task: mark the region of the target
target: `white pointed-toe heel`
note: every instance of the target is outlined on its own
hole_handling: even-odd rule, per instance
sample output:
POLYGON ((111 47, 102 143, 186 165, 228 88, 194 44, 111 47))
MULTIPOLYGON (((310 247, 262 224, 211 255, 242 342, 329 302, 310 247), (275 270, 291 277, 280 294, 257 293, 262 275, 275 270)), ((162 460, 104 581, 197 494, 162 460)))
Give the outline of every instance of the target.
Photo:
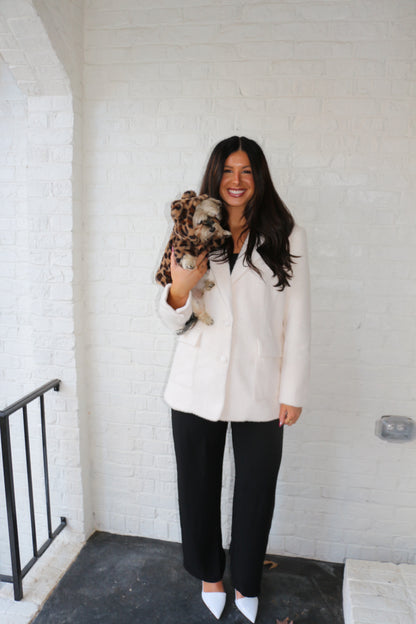
POLYGON ((204 603, 214 616, 219 620, 225 607, 226 599, 226 592, 204 592, 202 582, 202 589, 201 596, 204 603))
POLYGON ((257 615, 258 607, 258 597, 247 597, 237 598, 237 595, 235 593, 235 603, 240 612, 251 622, 254 624, 257 615))

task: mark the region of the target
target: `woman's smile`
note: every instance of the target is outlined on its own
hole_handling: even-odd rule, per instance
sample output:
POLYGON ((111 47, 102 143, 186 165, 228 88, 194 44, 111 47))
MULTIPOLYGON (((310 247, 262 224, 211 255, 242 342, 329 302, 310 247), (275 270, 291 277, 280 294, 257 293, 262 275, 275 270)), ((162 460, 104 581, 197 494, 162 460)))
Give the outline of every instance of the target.
POLYGON ((230 188, 229 190, 228 188, 228 193, 234 197, 241 197, 245 192, 245 190, 243 189, 234 189, 230 188))

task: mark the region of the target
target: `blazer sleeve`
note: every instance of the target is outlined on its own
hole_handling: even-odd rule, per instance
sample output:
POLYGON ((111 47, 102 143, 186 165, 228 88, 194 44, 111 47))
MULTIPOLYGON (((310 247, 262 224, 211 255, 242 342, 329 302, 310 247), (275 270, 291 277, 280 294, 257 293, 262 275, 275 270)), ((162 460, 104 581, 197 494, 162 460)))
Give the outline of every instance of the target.
POLYGON ((170 306, 167 301, 171 285, 172 284, 167 284, 164 288, 160 297, 158 308, 159 315, 162 321, 167 327, 173 331, 181 330, 189 319, 192 313, 192 294, 190 293, 184 306, 180 308, 175 309, 170 306))
POLYGON ((290 238, 290 252, 298 257, 294 259, 293 270, 293 276, 287 291, 285 305, 283 329, 283 349, 281 371, 279 403, 300 407, 304 405, 308 392, 310 372, 310 317, 311 313, 310 294, 310 281, 308 257, 306 234, 303 228, 296 226, 290 238))

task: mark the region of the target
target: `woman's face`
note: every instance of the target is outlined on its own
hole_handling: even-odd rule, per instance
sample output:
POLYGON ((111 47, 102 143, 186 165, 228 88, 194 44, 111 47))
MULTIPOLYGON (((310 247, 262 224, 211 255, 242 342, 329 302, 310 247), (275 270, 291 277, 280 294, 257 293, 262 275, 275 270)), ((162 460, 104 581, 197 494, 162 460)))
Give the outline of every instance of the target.
POLYGON ((237 208, 243 211, 254 194, 255 190, 255 186, 250 161, 246 152, 242 151, 235 151, 225 161, 223 174, 220 184, 220 195, 227 208, 237 208))

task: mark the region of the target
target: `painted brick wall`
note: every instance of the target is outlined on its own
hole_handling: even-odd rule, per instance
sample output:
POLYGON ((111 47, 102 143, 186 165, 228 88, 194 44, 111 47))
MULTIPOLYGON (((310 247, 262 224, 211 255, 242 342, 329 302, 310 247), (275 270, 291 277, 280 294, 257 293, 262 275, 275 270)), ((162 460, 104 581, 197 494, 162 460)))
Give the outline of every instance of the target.
POLYGON ((26 273, 28 259, 27 238, 25 230, 26 210, 25 196, 27 139, 26 135, 27 117, 27 104, 25 96, 19 89, 6 63, 1 60, 0 67, 0 103, 1 109, 0 126, 1 162, 0 199, 1 203, 0 222, 1 241, 0 250, 0 288, 2 304, 0 366, 0 395, 3 403, 1 407, 5 407, 8 399, 19 396, 22 391, 22 385, 18 383, 16 372, 22 365, 22 358, 29 360, 24 366, 31 367, 32 351, 30 321, 26 303, 29 286, 26 273))
MULTIPOLYGON (((2 303, 1 310, 0 333, 0 385, 1 409, 7 406, 7 398, 18 398, 22 393, 22 384, 18 374, 22 366, 32 368, 32 348, 30 319, 26 309, 27 295, 29 288, 25 270, 28 258, 27 238, 21 224, 25 222, 25 208, 24 195, 26 175, 25 165, 27 141, 26 137, 27 111, 26 99, 19 89, 6 64, 0 58, 0 169, 1 173, 0 190, 1 209, 0 214, 0 295, 2 303)), ((0 562, 9 562, 9 545, 6 532, 0 531, 0 562)), ((0 484, 0 526, 7 527, 7 517, 4 502, 4 485, 1 477, 0 484)), ((2 573, 9 573, 7 565, 2 564, 2 573)))
POLYGON ((89 437, 88 418, 85 395, 87 382, 85 373, 84 348, 84 281, 83 258, 83 100, 83 28, 84 0, 33 0, 33 4, 46 30, 50 43, 56 55, 55 62, 61 63, 70 84, 72 100, 71 105, 71 150, 69 154, 71 159, 70 198, 68 205, 71 218, 71 243, 69 259, 71 271, 71 319, 73 324, 75 373, 74 387, 79 409, 77 424, 78 428, 76 440, 79 444, 81 475, 78 485, 82 492, 81 507, 84 519, 84 532, 87 536, 93 529, 89 471, 89 437))
MULTIPOLYGON (((141 0, 73 0, 66 2, 36 0, 35 4, 69 76, 74 100, 51 98, 45 110, 35 97, 27 112, 22 104, 16 123, 30 115, 31 137, 36 137, 42 184, 30 181, 30 197, 38 211, 28 279, 36 275, 35 247, 45 259, 45 244, 61 272, 44 275, 43 305, 36 304, 36 354, 48 354, 47 373, 60 369, 72 389, 59 418, 56 454, 65 486, 62 498, 73 523, 81 527, 90 504, 97 529, 179 540, 175 476, 168 410, 161 397, 175 341, 154 314, 157 289, 152 279, 170 227, 168 216, 170 201, 187 188, 197 188, 210 148, 219 140, 236 132, 257 139, 265 149, 277 188, 309 235, 313 290, 313 381, 310 401, 298 426, 288 431, 269 551, 340 561, 347 557, 414 562, 416 514, 413 445, 391 446, 374 437, 374 421, 384 413, 415 415, 415 220, 413 202, 415 191, 416 8, 413 0, 365 2, 356 0, 259 2, 184 0, 155 0, 151 6, 141 0), (61 183, 62 166, 71 163, 74 176, 70 185, 61 183), (80 87, 80 45, 84 53, 84 101, 80 87), (91 495, 85 478, 88 450, 91 464, 91 495), (51 322, 56 340, 42 345, 51 322), (84 5, 84 44, 78 35, 84 5), (73 137, 72 149, 66 146, 65 131, 73 137), (47 235, 39 228, 42 218, 49 228, 47 235), (67 52, 75 46, 77 62, 67 52), (59 146, 47 143, 60 136, 59 146)), ((39 88, 67 89, 41 63, 27 68, 28 49, 22 54, 27 23, 23 14, 11 19, 10 11, 29 4, 4 2, 0 21, 2 54, 30 95, 39 88)), ((227 446, 224 509, 229 512, 232 483, 231 449, 227 446)), ((229 521, 224 522, 225 540, 229 538, 229 521)), ((2 221, 3 232, 14 226, 2 221)))
MULTIPOLYGON (((79 428, 76 409, 74 339, 71 287, 72 269, 71 212, 66 178, 70 179, 72 150, 71 143, 72 130, 71 97, 28 97, 19 89, 7 65, 2 61, 0 67, 2 169, 0 219, 1 225, 0 268, 1 302, 0 395, 2 408, 49 380, 58 377, 62 379, 62 392, 58 395, 52 392, 46 396, 46 405, 53 529, 59 522, 60 515, 68 516, 71 529, 77 534, 83 533, 82 485, 79 470, 79 428)), ((20 546, 23 566, 34 556, 32 550, 24 444, 21 413, 15 413, 10 420, 20 546)), ((39 546, 48 538, 42 466, 39 407, 37 402, 30 405, 28 412, 31 442, 32 471, 39 546)), ((0 555, 3 573, 8 573, 8 540, 2 478, 0 484, 0 555)))
MULTIPOLYGON (((174 464, 167 408, 161 399, 174 341, 156 318, 154 300, 158 290, 151 280, 170 225, 167 217, 170 201, 187 188, 197 188, 210 147, 222 138, 238 132, 258 140, 265 149, 278 189, 309 236, 313 294, 313 380, 311 397, 301 423, 288 433, 269 550, 342 562, 345 557, 413 561, 416 523, 414 444, 395 446, 381 442, 374 435, 375 420, 387 412, 415 416, 415 181, 415 2, 406 0, 352 1, 201 2, 157 0, 151 4, 129 0, 87 0, 85 18, 85 200, 89 405, 91 419, 94 505, 98 528, 176 540, 179 535, 175 496, 174 464)), ((224 503, 229 510, 232 470, 228 448, 224 503)))
MULTIPOLYGON (((74 278, 74 255, 82 236, 77 236, 82 188, 80 173, 82 150, 80 139, 81 93, 76 91, 71 95, 69 77, 55 53, 39 13, 51 18, 40 2, 38 12, 30 1, 17 0, 0 4, 1 99, 2 145, 1 227, 4 244, 1 248, 2 281, 1 322, 2 339, 1 348, 2 406, 9 404, 48 380, 58 377, 62 380, 61 393, 47 395, 47 429, 53 523, 54 529, 61 514, 67 517, 69 539, 81 540, 89 533, 87 483, 82 477, 84 461, 80 404, 80 358, 76 357, 79 330, 76 316, 81 271, 74 278)), ((15 484, 17 492, 17 511, 23 565, 31 556, 29 516, 20 414, 11 417, 15 484)), ((39 410, 31 405, 29 415, 35 496, 40 546, 47 537, 42 476, 39 471, 41 467, 39 421, 39 410)), ((82 12, 74 13, 73 6, 82 4, 74 0, 70 5, 61 5, 60 18, 67 26, 77 18, 79 36, 72 44, 82 41, 82 12)), ((0 533, 0 549, 7 550, 7 525, 3 520, 0 533)))

